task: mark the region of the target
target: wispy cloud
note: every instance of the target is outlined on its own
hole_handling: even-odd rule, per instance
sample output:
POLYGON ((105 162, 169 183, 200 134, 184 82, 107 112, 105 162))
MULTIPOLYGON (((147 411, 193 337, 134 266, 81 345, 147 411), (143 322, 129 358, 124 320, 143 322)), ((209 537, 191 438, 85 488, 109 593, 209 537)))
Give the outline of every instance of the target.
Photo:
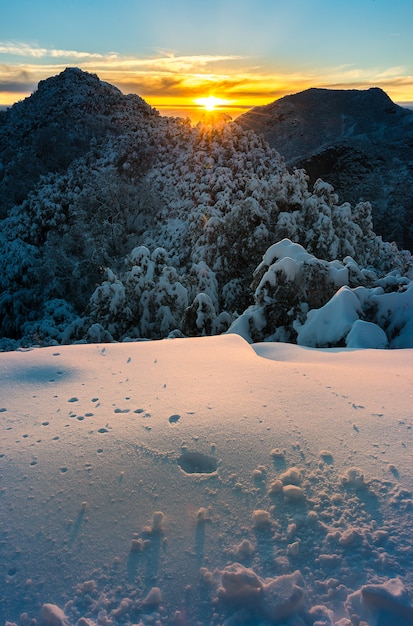
POLYGON ((40 59, 49 57, 52 58, 63 58, 104 60, 108 58, 118 58, 117 53, 110 53, 109 55, 105 55, 98 53, 82 52, 70 50, 49 49, 40 47, 36 45, 31 45, 26 43, 16 42, 0 42, 0 54, 5 54, 15 56, 40 59))
POLYGON ((57 49, 43 48, 36 45, 19 42, 0 42, 0 54, 12 56, 40 59, 70 59, 96 63, 101 67, 115 67, 119 69, 130 70, 140 68, 146 68, 159 69, 180 72, 184 72, 197 67, 204 67, 211 64, 226 61, 231 61, 243 58, 235 55, 196 55, 176 56, 172 51, 160 50, 156 56, 146 57, 138 57, 111 52, 105 54, 99 53, 57 49))

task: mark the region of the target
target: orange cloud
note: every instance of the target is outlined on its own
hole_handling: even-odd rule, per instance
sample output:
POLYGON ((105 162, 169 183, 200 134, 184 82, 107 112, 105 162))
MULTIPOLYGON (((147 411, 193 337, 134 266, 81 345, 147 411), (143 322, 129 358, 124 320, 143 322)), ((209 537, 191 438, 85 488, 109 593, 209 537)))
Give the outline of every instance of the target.
POLYGON ((270 62, 257 66, 252 64, 250 59, 234 55, 185 55, 177 56, 167 51, 160 51, 156 56, 142 57, 124 56, 114 52, 108 54, 48 49, 22 43, 0 42, 0 58, 6 58, 6 63, 1 64, 0 103, 9 105, 32 92, 39 81, 61 72, 67 65, 75 65, 86 71, 98 74, 100 78, 117 86, 125 93, 136 93, 162 112, 177 111, 188 113, 193 117, 197 108, 194 101, 203 97, 214 96, 228 101, 225 108, 233 117, 250 107, 269 103, 283 96, 312 87, 349 89, 353 88, 364 89, 374 86, 383 88, 393 100, 400 102, 412 100, 413 86, 413 76, 407 75, 404 67, 379 68, 371 70, 349 66, 314 68, 310 71, 287 70, 270 62))

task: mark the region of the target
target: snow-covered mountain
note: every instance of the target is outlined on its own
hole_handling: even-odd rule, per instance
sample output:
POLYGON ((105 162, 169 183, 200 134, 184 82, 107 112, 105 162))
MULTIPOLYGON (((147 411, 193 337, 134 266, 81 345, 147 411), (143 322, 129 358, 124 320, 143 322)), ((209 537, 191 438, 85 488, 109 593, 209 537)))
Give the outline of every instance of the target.
POLYGON ((255 107, 236 120, 241 126, 263 134, 266 140, 285 157, 288 166, 305 168, 313 184, 319 177, 333 185, 340 197, 354 203, 364 200, 371 201, 375 230, 387 240, 394 240, 403 247, 413 250, 413 163, 412 156, 413 134, 413 111, 396 105, 379 87, 366 90, 334 90, 313 88, 302 92, 282 98, 266 106, 255 107))
POLYGON ((17 103, 6 111, 0 111, 0 217, 4 217, 7 211, 15 204, 20 204, 42 176, 54 172, 64 173, 74 160, 85 155, 92 145, 98 144, 109 135, 118 135, 124 131, 124 125, 134 122, 135 126, 159 114, 137 95, 125 96, 114 86, 102 81, 95 75, 84 72, 77 68, 67 68, 64 72, 39 83, 38 88, 30 97, 17 103))
POLYGON ((412 256, 374 234, 369 202, 349 203, 339 199, 332 186, 319 179, 310 187, 304 170, 288 170, 282 158, 263 138, 235 123, 200 124, 193 128, 188 120, 162 117, 137 96, 124 96, 115 88, 76 68, 40 83, 36 93, 1 116, 2 214, 0 237, 0 333, 2 349, 83 341, 116 341, 238 332, 250 341, 275 340, 322 346, 366 344, 370 347, 413 347, 412 306, 412 256), (335 318, 329 332, 323 332, 331 317, 335 318))
POLYGON ((1 118, 3 218, 0 223, 0 351, 0 393, 0 622, 8 626, 273 626, 412 626, 412 450, 411 374, 413 350, 376 350, 413 347, 412 256, 374 235, 369 203, 340 203, 331 185, 318 179, 310 190, 304 171, 288 171, 282 159, 263 139, 233 123, 192 126, 184 120, 162 118, 139 98, 123 94, 75 68, 40 84, 37 93, 1 118), (48 147, 33 150, 41 128, 48 147), (170 336, 175 341, 137 341, 170 336), (340 346, 315 350, 307 346, 340 346), (220 337, 192 337, 220 333, 220 337))

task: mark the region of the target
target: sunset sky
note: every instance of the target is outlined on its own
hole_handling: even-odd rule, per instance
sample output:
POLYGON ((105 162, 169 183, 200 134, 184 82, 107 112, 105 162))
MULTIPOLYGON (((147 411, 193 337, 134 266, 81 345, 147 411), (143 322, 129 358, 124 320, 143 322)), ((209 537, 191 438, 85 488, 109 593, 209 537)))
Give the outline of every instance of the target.
POLYGON ((413 103, 413 1, 408 0, 348 0, 341 2, 328 0, 90 0, 0 0, 0 105, 9 105, 33 93, 38 81, 58 73, 69 66, 78 66, 117 86, 125 93, 137 93, 164 114, 192 115, 201 108, 196 99, 215 96, 233 117, 252 106, 269 103, 285 95, 313 87, 364 89, 375 85, 384 89, 395 102, 413 103))

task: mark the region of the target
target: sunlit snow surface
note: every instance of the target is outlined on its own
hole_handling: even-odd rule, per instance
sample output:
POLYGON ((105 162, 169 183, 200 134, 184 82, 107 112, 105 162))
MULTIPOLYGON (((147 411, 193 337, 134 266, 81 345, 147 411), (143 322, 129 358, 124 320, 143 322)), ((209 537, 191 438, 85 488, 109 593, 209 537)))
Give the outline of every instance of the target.
POLYGON ((80 622, 80 626, 122 624, 350 624, 350 618, 387 626, 413 623, 408 590, 413 591, 413 428, 413 350, 317 350, 286 344, 258 344, 251 346, 237 335, 116 344, 61 346, 0 354, 0 624, 7 620, 25 626, 32 619, 55 626, 80 622))

